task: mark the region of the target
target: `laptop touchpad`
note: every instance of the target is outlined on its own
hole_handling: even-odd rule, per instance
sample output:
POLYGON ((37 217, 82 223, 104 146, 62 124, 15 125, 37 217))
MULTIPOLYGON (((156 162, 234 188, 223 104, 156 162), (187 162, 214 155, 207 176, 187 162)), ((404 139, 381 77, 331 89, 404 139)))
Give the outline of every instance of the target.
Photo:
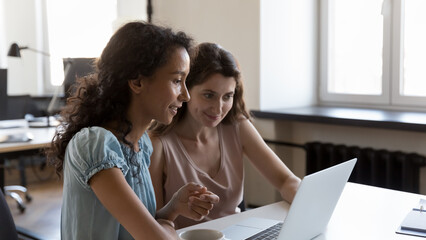
POLYGON ((224 234, 226 239, 238 240, 242 240, 250 237, 278 223, 279 221, 269 219, 259 218, 249 218, 247 219, 242 221, 223 230, 222 231, 224 234))

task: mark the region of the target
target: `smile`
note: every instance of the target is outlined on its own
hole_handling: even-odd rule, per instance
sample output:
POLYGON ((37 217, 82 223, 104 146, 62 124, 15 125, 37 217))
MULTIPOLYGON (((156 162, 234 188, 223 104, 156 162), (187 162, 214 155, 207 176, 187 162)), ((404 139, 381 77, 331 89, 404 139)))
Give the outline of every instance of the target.
POLYGON ((219 120, 220 118, 221 117, 217 115, 213 115, 205 114, 208 118, 209 119, 213 121, 219 120))
POLYGON ((169 108, 174 116, 175 115, 177 114, 177 111, 179 107, 175 106, 173 106, 169 107, 169 108))

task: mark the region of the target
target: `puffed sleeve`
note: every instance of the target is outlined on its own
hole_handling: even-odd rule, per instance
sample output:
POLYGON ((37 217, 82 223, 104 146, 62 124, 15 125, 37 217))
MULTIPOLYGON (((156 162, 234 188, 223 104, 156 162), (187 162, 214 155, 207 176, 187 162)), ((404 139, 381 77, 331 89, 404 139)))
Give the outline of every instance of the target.
POLYGON ((89 128, 84 128, 74 136, 67 146, 65 158, 66 164, 66 168, 68 166, 75 177, 82 186, 87 189, 91 189, 88 183, 91 177, 100 171, 106 169, 117 167, 126 175, 129 169, 122 152, 120 144, 115 136, 107 130, 99 127, 91 127, 89 128))

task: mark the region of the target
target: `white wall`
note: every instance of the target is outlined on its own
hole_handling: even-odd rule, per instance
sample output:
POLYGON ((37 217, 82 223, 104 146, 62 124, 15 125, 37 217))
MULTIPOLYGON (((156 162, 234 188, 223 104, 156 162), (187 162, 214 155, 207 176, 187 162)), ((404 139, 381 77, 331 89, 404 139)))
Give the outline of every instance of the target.
POLYGON ((3 17, 5 13, 4 12, 4 1, 6 0, 0 0, 0 68, 6 68, 7 66, 7 57, 6 59, 7 51, 7 46, 5 36, 5 30, 4 17, 3 17))
MULTIPOLYGON (((2 2, 4 7, 3 18, 5 28, 2 32, 3 38, 5 39, 6 49, 2 49, 1 55, 5 56, 11 44, 14 42, 21 46, 28 46, 34 48, 39 47, 41 43, 37 37, 39 36, 37 32, 39 29, 39 22, 35 20, 38 13, 36 6, 37 0, 32 1, 22 0, 18 0, 8 1, 6 0, 2 2)), ((21 51, 21 58, 7 57, 8 75, 8 95, 21 94, 41 94, 39 81, 42 81, 41 76, 42 72, 37 70, 37 61, 41 61, 43 57, 42 55, 29 51, 21 51)))
POLYGON ((259 108, 260 48, 260 1, 256 0, 192 0, 155 0, 154 5, 153 22, 159 24, 165 25, 177 30, 181 30, 192 36, 196 42, 214 42, 219 44, 232 53, 238 60, 241 67, 245 90, 246 102, 249 108, 259 108))
POLYGON ((117 0, 117 19, 115 23, 114 24, 114 29, 118 29, 121 25, 127 22, 137 20, 147 20, 148 16, 147 15, 147 0, 117 0))
POLYGON ((315 104, 317 100, 317 90, 316 81, 317 77, 318 17, 318 10, 317 1, 313 0, 269 0, 265 1, 261 1, 261 5, 260 58, 260 110, 293 107, 307 106, 315 104))

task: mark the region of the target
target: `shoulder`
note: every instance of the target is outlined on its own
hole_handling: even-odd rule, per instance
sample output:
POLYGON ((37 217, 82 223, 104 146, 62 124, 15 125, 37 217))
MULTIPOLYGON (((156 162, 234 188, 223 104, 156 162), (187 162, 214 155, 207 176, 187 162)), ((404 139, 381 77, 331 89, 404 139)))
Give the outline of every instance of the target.
POLYGON ((248 119, 246 118, 242 118, 238 120, 237 124, 239 129, 244 129, 249 127, 252 128, 253 126, 252 122, 248 119))
POLYGON ((158 152, 162 152, 163 144, 161 140, 161 137, 157 136, 151 136, 150 139, 152 144, 153 150, 153 154, 158 154, 158 152))
POLYGON ((66 154, 65 158, 69 167, 69 171, 73 171, 76 176, 78 176, 80 181, 84 187, 89 188, 88 183, 89 179, 95 174, 101 170, 116 167, 120 168, 125 176, 129 168, 127 165, 121 146, 117 138, 109 131, 100 127, 87 127, 89 128, 84 128, 74 135, 66 149, 66 154))
POLYGON ((248 119, 243 119, 239 121, 238 127, 238 131, 240 139, 244 147, 245 146, 252 144, 250 143, 256 142, 256 144, 262 141, 263 141, 263 139, 258 131, 251 121, 248 119))
POLYGON ((84 148, 92 148, 106 146, 110 146, 114 148, 120 148, 120 144, 117 138, 109 131, 103 128, 99 127, 87 127, 89 128, 84 128, 75 134, 70 143, 75 147, 84 148))
POLYGON ((79 159, 86 162, 95 162, 100 161, 104 159, 112 159, 123 158, 123 154, 120 143, 116 137, 109 131, 103 128, 99 127, 87 127, 89 128, 84 128, 74 135, 69 144, 67 148, 68 153, 74 160, 79 159))
POLYGON ((78 132, 75 134, 72 140, 77 140, 75 139, 82 140, 94 139, 97 140, 110 140, 114 141, 114 140, 118 141, 114 135, 110 131, 105 129, 101 127, 93 126, 95 127, 89 127, 83 128, 78 132))
POLYGON ((220 126, 224 132, 230 131, 234 131, 235 132, 239 135, 241 131, 245 131, 248 128, 254 127, 253 126, 250 120, 244 117, 241 118, 239 118, 236 122, 232 123, 221 123, 220 126))

